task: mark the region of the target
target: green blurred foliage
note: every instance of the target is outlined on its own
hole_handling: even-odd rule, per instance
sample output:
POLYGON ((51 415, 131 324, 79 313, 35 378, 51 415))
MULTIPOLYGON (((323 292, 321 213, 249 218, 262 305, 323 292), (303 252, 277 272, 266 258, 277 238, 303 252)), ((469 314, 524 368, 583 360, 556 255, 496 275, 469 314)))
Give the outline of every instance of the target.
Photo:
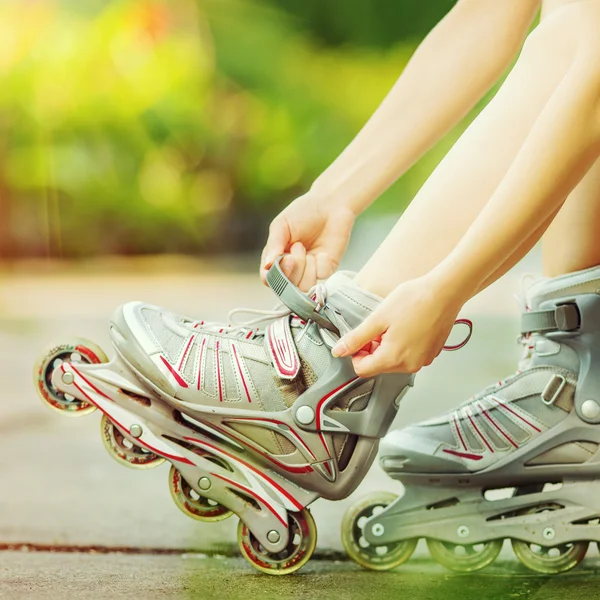
MULTIPOLYGON (((405 2, 321 0, 154 0, 70 1, 48 0, 41 2, 0 4, 0 70, 3 90, 0 96, 0 252, 3 257, 30 256, 78 257, 105 253, 208 252, 249 250, 260 247, 269 219, 296 195, 302 193, 354 136, 397 78, 419 40, 453 3, 449 0, 405 2)), ((453 141, 451 135, 395 185, 378 204, 378 210, 400 211, 453 141)))
POLYGON ((401 41, 412 40, 416 43, 428 33, 455 4, 455 0, 328 0, 272 0, 273 4, 282 8, 295 17, 300 24, 312 33, 314 37, 326 44, 351 44, 385 49, 401 41))

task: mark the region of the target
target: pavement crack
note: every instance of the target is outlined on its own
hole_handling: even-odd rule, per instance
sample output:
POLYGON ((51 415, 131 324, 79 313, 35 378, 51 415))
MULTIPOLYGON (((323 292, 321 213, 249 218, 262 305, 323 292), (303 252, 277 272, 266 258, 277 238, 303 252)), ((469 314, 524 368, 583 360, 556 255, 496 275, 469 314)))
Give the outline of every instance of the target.
MULTIPOLYGON (((0 551, 67 553, 94 554, 163 555, 201 555, 209 557, 240 557, 237 545, 226 545, 208 550, 196 548, 171 548, 124 546, 61 544, 49 544, 25 542, 16 542, 4 543, 0 542, 0 551)), ((347 561, 348 557, 342 552, 324 550, 314 552, 313 559, 331 561, 347 561)))
MULTIPOLYGON (((65 553, 110 554, 153 555, 174 555, 207 553, 197 549, 183 548, 161 548, 125 546, 85 545, 49 544, 22 542, 13 542, 9 543, 0 543, 0 551, 44 552, 65 553)), ((233 549, 223 548, 213 553, 224 555, 233 554, 233 549)))

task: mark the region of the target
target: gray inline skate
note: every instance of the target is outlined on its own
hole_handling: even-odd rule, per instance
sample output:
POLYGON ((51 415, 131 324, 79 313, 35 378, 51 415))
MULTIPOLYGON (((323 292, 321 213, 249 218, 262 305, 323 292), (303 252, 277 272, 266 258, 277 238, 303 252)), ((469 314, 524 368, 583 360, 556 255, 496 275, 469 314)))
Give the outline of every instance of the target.
POLYGON ((307 506, 317 498, 340 499, 349 495, 363 479, 377 453, 380 438, 387 432, 403 395, 414 378, 400 373, 362 380, 356 376, 350 359, 333 359, 330 349, 340 335, 362 322, 381 300, 361 289, 344 273, 335 274, 326 284, 316 286, 308 297, 287 281, 277 262, 268 275, 268 282, 285 306, 283 310, 263 315, 271 322, 264 330, 248 326, 225 326, 182 318, 150 305, 130 302, 118 310, 110 326, 116 357, 109 361, 97 346, 81 339, 53 347, 35 366, 35 383, 42 398, 50 407, 68 415, 79 415, 100 409, 102 439, 111 457, 134 469, 151 467, 170 461, 169 485, 175 504, 189 516, 207 522, 223 519, 234 513, 239 516, 238 540, 241 553, 256 568, 271 575, 294 572, 307 562, 316 546, 316 528, 307 506))
POLYGON ((538 282, 528 292, 528 305, 522 317, 522 340, 529 354, 526 366, 509 378, 488 388, 449 414, 387 435, 380 445, 380 463, 387 473, 404 484, 405 495, 375 494, 352 507, 345 515, 342 532, 346 551, 357 563, 375 570, 389 570, 408 560, 420 538, 425 538, 432 557, 443 565, 458 571, 476 571, 495 561, 505 539, 510 539, 515 554, 525 566, 542 573, 556 573, 572 569, 584 559, 590 541, 600 542, 600 302, 600 267, 538 282))

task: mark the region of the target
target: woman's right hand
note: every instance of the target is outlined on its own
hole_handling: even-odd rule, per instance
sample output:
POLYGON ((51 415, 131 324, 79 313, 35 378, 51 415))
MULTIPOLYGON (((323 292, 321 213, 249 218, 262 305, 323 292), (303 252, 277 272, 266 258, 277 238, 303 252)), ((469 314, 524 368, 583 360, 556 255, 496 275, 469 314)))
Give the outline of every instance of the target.
POLYGON ((260 269, 261 280, 266 284, 266 273, 278 256, 285 254, 281 267, 290 280, 302 290, 307 291, 319 280, 326 279, 334 273, 347 246, 356 216, 352 210, 344 206, 331 204, 324 198, 310 191, 295 200, 278 215, 272 222, 269 229, 269 236, 262 254, 260 269))

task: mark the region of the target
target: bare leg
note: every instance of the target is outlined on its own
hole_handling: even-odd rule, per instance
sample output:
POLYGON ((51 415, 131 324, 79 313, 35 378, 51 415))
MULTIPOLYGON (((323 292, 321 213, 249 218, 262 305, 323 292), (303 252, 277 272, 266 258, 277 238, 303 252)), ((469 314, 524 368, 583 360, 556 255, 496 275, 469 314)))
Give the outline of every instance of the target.
POLYGON ((543 237, 543 253, 544 275, 551 277, 583 269, 600 264, 600 162, 599 160, 570 195, 543 237))
MULTIPOLYGON (((540 113, 573 63, 578 46, 577 20, 564 19, 558 11, 542 23, 530 37, 514 69, 497 95, 455 145, 417 195, 392 232, 358 275, 358 283, 384 297, 400 283, 426 274, 449 254, 470 226, 503 178, 540 113), (391 269, 389 260, 390 256, 398 258, 391 269)), ((502 273, 512 266, 528 251, 550 223, 548 218, 543 225, 538 226, 498 271, 502 273)), ((575 96, 579 90, 573 89, 575 96)))

